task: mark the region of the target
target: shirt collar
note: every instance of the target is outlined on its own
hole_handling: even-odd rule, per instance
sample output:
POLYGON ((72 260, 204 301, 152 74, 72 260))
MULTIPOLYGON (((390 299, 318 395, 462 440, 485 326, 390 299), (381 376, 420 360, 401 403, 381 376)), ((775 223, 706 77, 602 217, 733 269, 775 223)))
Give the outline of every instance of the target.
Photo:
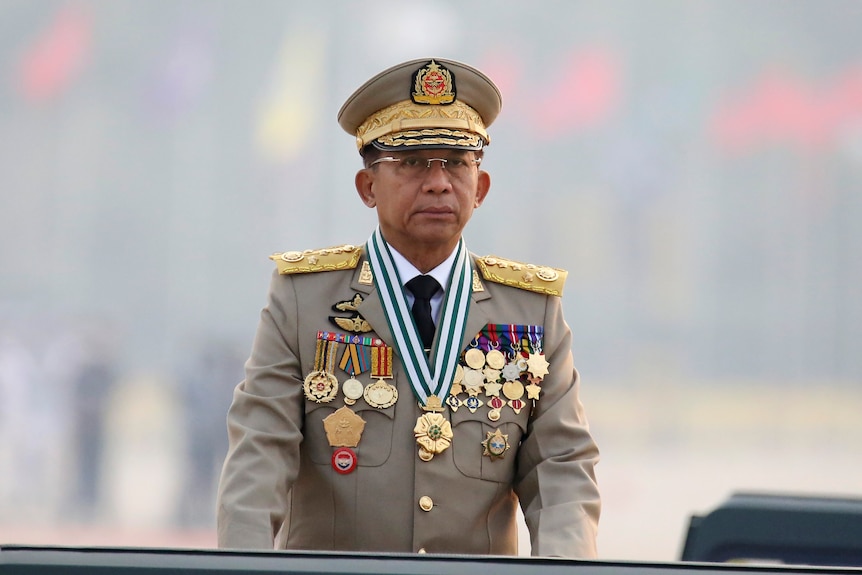
MULTIPOLYGON (((454 263, 457 251, 457 244, 456 247, 444 261, 426 274, 432 276, 440 285, 445 293, 447 289, 449 280, 454 263)), ((393 247, 389 244, 390 251, 397 268, 398 273, 403 285, 418 275, 422 275, 421 272, 393 247)))

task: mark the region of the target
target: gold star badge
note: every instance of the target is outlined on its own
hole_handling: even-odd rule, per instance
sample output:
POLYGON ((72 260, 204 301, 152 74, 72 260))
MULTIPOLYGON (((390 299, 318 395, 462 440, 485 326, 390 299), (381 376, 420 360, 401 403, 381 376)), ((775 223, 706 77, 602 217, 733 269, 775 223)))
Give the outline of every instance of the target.
POLYGON ((542 377, 548 374, 548 370, 549 364, 546 360, 543 354, 530 353, 529 359, 527 361, 528 370, 534 377, 542 377))

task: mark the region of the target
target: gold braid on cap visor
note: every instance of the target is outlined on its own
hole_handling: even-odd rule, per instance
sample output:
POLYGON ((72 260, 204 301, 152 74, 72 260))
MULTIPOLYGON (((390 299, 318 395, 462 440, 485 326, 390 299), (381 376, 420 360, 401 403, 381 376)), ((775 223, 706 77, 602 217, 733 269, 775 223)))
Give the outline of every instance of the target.
POLYGON ((393 146, 438 145, 472 147, 478 146, 481 139, 487 145, 490 141, 481 117, 474 109, 462 102, 457 101, 450 105, 418 105, 409 100, 405 100, 384 108, 373 114, 356 129, 357 146, 360 150, 366 145, 377 139, 384 145, 393 146))

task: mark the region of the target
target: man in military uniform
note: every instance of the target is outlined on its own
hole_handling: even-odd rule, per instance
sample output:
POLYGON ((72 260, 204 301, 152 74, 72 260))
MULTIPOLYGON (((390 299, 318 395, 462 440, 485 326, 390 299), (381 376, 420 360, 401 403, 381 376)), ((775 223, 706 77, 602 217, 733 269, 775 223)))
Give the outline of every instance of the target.
POLYGON ((516 512, 520 503, 530 533, 533 556, 596 557, 595 539, 601 503, 593 472, 599 456, 578 397, 579 381, 571 353, 572 337, 561 310, 560 297, 566 274, 562 270, 470 254, 462 237, 463 228, 489 192, 490 176, 479 167, 489 137, 486 130, 501 109, 501 97, 495 85, 479 71, 456 61, 436 59, 409 61, 382 72, 358 89, 339 111, 339 124, 355 137, 365 165, 354 178, 361 201, 378 213, 379 225, 365 245, 280 253, 272 256, 277 266, 242 383, 236 389, 228 417, 230 448, 221 477, 218 504, 218 534, 220 547, 476 554, 518 554, 516 512))

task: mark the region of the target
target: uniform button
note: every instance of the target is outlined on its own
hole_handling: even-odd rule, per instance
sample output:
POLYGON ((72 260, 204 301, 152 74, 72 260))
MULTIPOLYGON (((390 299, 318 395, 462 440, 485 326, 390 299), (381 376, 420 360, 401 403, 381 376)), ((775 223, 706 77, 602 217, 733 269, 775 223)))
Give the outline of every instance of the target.
POLYGON ((420 548, 418 551, 419 554, 425 554, 427 553, 425 549, 426 548, 420 548))
POLYGON ((433 500, 428 496, 422 496, 419 500, 419 505, 422 510, 428 512, 433 508, 433 500))

